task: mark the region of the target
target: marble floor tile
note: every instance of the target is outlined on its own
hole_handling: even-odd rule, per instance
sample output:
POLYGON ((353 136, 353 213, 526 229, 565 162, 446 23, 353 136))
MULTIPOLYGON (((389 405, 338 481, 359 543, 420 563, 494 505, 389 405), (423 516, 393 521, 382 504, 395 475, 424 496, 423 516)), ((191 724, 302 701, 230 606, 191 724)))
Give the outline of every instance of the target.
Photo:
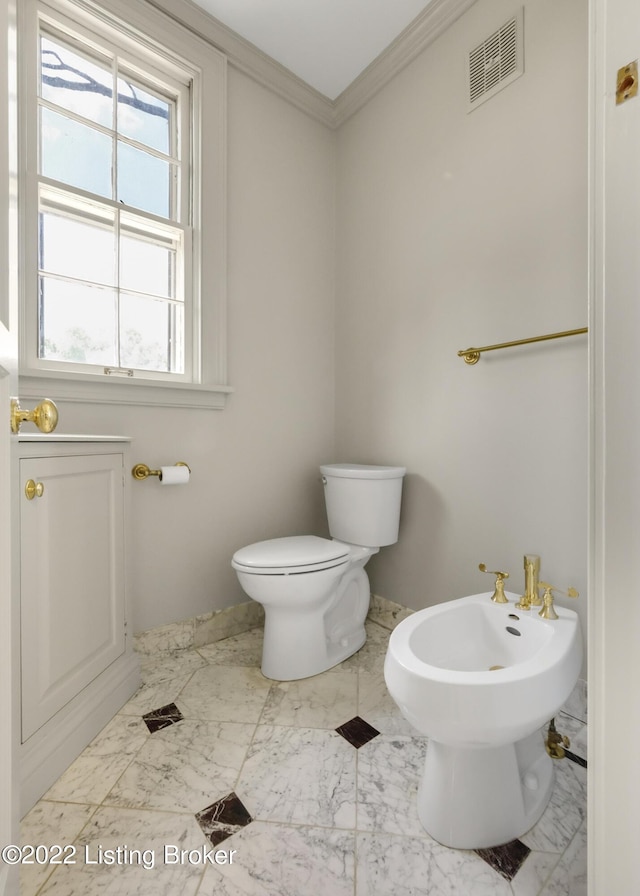
POLYGON ((366 720, 383 734, 417 736, 418 732, 402 715, 397 705, 388 693, 381 668, 376 672, 359 672, 358 715, 366 720))
POLYGON ((448 849, 429 838, 417 838, 377 833, 357 833, 356 896, 513 896, 509 883, 498 873, 472 852, 448 849))
POLYGON ((45 794, 43 799, 97 804, 101 802, 147 740, 149 732, 141 718, 117 714, 104 728, 45 794))
POLYGON ((192 649, 141 656, 141 677, 143 684, 152 685, 174 678, 184 676, 192 673, 206 664, 206 660, 197 650, 192 649))
POLYGON ((358 749, 379 735, 379 731, 358 716, 357 716, 335 729, 337 733, 347 740, 354 748, 358 749))
MULTIPOLYGON (((23 843, 74 844, 80 859, 75 866, 23 865, 21 896, 297 896, 319 893, 335 896, 586 896, 586 768, 568 758, 554 763, 556 782, 546 813, 512 850, 492 852, 493 866, 475 851, 451 850, 435 842, 422 828, 417 815, 417 792, 428 744, 402 717, 386 690, 383 668, 390 630, 368 619, 366 645, 356 654, 326 673, 298 682, 273 682, 260 673, 262 631, 256 628, 194 650, 175 637, 172 650, 143 657, 145 683, 24 819, 23 843), (120 861, 97 861, 100 849, 120 854, 120 861), (155 866, 145 868, 143 851, 155 866), (165 845, 175 850, 166 861, 165 845)), ((561 712, 555 721, 560 732, 569 735, 575 756, 586 758, 586 724, 561 712)), ((394 624, 393 613, 383 621, 394 624)))
POLYGON ((419 820, 417 810, 417 791, 425 760, 427 744, 424 738, 379 736, 358 750, 357 815, 357 829, 423 837, 427 835, 419 820))
POLYGON ((262 658, 263 630, 259 627, 248 631, 205 646, 199 647, 198 651, 205 660, 211 664, 239 666, 249 666, 260 669, 262 658))
POLYGON ((138 717, 159 707, 167 704, 176 702, 177 697, 194 674, 192 671, 173 677, 142 685, 138 690, 122 708, 120 714, 137 716, 138 717))
POLYGON ((365 644, 358 653, 359 665, 358 667, 360 672, 371 673, 382 672, 390 635, 390 631, 375 622, 367 621, 366 625, 367 637, 365 644))
POLYGON ((532 851, 523 865, 511 882, 512 889, 514 896, 539 896, 544 883, 549 877, 552 870, 557 864, 560 858, 559 853, 545 853, 532 851))
POLYGON ((151 735, 105 798, 105 805, 197 812, 234 789, 254 731, 254 725, 226 722, 210 722, 185 719, 151 735))
POLYGON ((152 734, 163 728, 181 721, 184 717, 180 711, 174 703, 171 703, 143 715, 143 720, 149 731, 152 734))
POLYGON ((353 896, 354 886, 355 847, 353 833, 309 826, 299 827, 255 821, 232 839, 237 853, 232 864, 207 868, 198 896, 302 896, 306 894, 325 894, 329 896, 353 896))
POLYGON ((265 724, 334 729, 354 717, 357 713, 358 680, 356 675, 346 672, 321 675, 297 681, 273 683, 262 713, 261 722, 265 724))
MULTIPOLYGON (((65 848, 75 840, 94 812, 96 807, 88 805, 51 802, 43 799, 26 815, 21 824, 21 844, 36 846, 41 844, 48 847, 58 844, 65 848)), ((20 865, 20 896, 34 896, 45 881, 55 869, 53 865, 33 863, 20 865)), ((63 856, 67 857, 70 853, 66 852, 63 856)))
POLYGON ((356 750, 334 731, 261 725, 257 729, 239 778, 236 792, 254 819, 303 824, 313 823, 327 827, 353 828, 355 823, 356 769, 356 750))
POLYGON ((570 845, 555 868, 539 896, 587 896, 587 836, 586 823, 583 823, 573 839, 570 845))
POLYGON ((232 792, 196 813, 196 819, 208 840, 215 847, 253 821, 252 817, 236 793, 232 792))
POLYGON ((204 862, 166 862, 164 856, 180 855, 180 849, 195 850, 206 848, 206 841, 195 819, 190 815, 109 808, 98 808, 75 842, 76 850, 76 865, 57 866, 37 896, 142 896, 195 896, 204 870, 204 862))
POLYGON ((220 721, 251 722, 255 724, 259 717, 272 684, 258 669, 246 667, 226 666, 209 664, 194 673, 175 701, 186 718, 220 721))

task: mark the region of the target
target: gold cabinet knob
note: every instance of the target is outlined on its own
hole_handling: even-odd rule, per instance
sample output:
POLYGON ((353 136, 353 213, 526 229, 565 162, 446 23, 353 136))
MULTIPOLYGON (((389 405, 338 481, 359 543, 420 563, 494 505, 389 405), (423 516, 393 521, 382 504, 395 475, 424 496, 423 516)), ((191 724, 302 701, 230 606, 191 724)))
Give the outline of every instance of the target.
POLYGON ((32 500, 36 497, 42 497, 44 490, 44 482, 36 482, 32 479, 29 479, 25 485, 25 494, 28 500, 32 500))
POLYGON ((58 410, 54 402, 49 399, 45 399, 32 411, 20 409, 19 399, 13 398, 11 401, 11 432, 18 433, 23 422, 33 422, 42 433, 49 433, 55 430, 58 422, 58 410))

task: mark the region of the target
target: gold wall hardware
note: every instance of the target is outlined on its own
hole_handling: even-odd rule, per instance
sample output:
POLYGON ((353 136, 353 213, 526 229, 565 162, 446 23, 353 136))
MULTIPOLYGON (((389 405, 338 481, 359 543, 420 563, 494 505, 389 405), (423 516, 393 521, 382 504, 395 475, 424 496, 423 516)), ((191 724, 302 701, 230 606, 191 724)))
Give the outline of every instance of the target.
POLYGON ((565 757, 565 748, 570 748, 570 741, 568 737, 557 732, 555 725, 555 720, 553 717, 549 724, 545 745, 547 753, 554 759, 561 759, 565 757))
POLYGON ((494 593, 491 598, 492 602, 504 604, 509 602, 504 592, 504 579, 509 578, 509 572, 491 571, 487 569, 485 563, 480 563, 478 567, 480 571, 496 576, 495 589, 494 593))
POLYGON ((638 60, 636 60, 619 69, 617 73, 616 84, 616 106, 638 95, 638 60))
POLYGON ((11 432, 18 433, 23 422, 33 422, 42 433, 49 433, 56 429, 59 417, 57 408, 54 402, 49 399, 45 399, 32 411, 21 409, 17 398, 11 398, 11 432))
POLYGON ((553 592, 556 591, 571 598, 577 598, 580 594, 575 588, 571 587, 565 592, 545 582, 540 582, 539 585, 545 589, 542 601, 543 606, 538 615, 545 619, 554 620, 559 618, 556 612, 555 613, 553 592))
POLYGON ((514 606, 521 610, 528 610, 533 606, 540 606, 542 603, 539 593, 539 583, 540 557, 537 555, 524 555, 525 584, 525 589, 524 593, 520 599, 514 606))
POLYGON ((506 348, 533 343, 551 340, 576 335, 588 333, 588 328, 584 327, 576 329, 565 331, 534 337, 480 347, 472 347, 465 350, 458 351, 458 356, 464 358, 465 363, 471 365, 475 364, 480 360, 480 353, 506 348))
POLYGON ((25 494, 28 500, 32 500, 36 497, 41 498, 44 492, 44 482, 36 482, 32 479, 29 479, 25 485, 25 494))
MULTIPOLYGON (((152 470, 147 464, 136 464, 132 469, 132 475, 134 479, 141 481, 146 479, 150 476, 157 476, 161 482, 162 480, 162 470, 152 470)), ((189 465, 184 462, 176 462, 175 466, 184 466, 191 472, 189 465)))

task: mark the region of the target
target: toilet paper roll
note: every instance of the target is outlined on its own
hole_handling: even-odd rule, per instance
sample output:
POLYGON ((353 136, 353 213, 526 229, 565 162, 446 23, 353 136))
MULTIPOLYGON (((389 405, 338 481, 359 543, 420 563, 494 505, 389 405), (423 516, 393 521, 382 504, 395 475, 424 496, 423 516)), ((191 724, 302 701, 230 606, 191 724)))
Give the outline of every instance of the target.
POLYGON ((165 466, 161 467, 161 475, 160 480, 162 485, 181 485, 189 483, 190 471, 187 466, 179 465, 174 465, 172 466, 165 466))

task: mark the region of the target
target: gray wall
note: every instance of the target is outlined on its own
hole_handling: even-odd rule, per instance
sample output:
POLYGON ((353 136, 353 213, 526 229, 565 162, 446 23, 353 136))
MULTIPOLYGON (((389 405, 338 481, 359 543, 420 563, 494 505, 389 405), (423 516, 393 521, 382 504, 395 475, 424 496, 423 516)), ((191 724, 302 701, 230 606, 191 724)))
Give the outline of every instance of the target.
POLYGON ((373 591, 415 608, 491 588, 492 580, 478 572, 478 562, 512 573, 507 586, 518 592, 523 586, 523 553, 541 554, 543 577, 563 589, 572 584, 582 593, 577 605, 586 628, 587 533, 587 336, 487 354, 472 368, 457 357, 456 350, 587 326, 587 4, 581 0, 539 0, 525 4, 525 75, 469 114, 466 109, 465 54, 504 23, 521 4, 505 0, 481 0, 341 129, 338 136, 337 327, 337 444, 339 458, 407 464, 400 543, 374 557, 369 566, 373 591))
POLYGON ((189 487, 169 490, 150 482, 132 484, 132 583, 136 632, 243 601, 244 596, 228 563, 234 549, 257 539, 326 529, 317 465, 328 460, 407 464, 400 542, 371 560, 369 568, 373 592, 415 608, 491 587, 477 569, 479 561, 510 571, 514 591, 522 587, 522 553, 541 553, 543 575, 555 584, 586 590, 587 450, 587 362, 585 337, 484 356, 475 368, 455 356, 458 349, 586 325, 586 258, 586 3, 581 0, 531 0, 525 7, 525 75, 470 115, 466 111, 464 61, 468 48, 504 22, 517 6, 509 0, 480 0, 456 24, 335 133, 232 68, 229 72, 229 381, 235 390, 224 411, 122 408, 67 403, 62 409, 63 430, 123 433, 133 438, 132 460, 158 465, 186 459, 194 471, 189 487))
POLYGON ((61 406, 60 431, 126 434, 132 438, 132 462, 144 462, 153 467, 184 459, 193 468, 189 486, 171 489, 159 487, 156 480, 131 484, 132 541, 130 555, 135 632, 189 618, 246 600, 229 562, 233 551, 253 540, 319 530, 324 523, 323 497, 317 466, 334 458, 334 134, 230 67, 228 105, 228 232, 229 382, 235 389, 223 411, 124 407, 67 403, 61 406))

